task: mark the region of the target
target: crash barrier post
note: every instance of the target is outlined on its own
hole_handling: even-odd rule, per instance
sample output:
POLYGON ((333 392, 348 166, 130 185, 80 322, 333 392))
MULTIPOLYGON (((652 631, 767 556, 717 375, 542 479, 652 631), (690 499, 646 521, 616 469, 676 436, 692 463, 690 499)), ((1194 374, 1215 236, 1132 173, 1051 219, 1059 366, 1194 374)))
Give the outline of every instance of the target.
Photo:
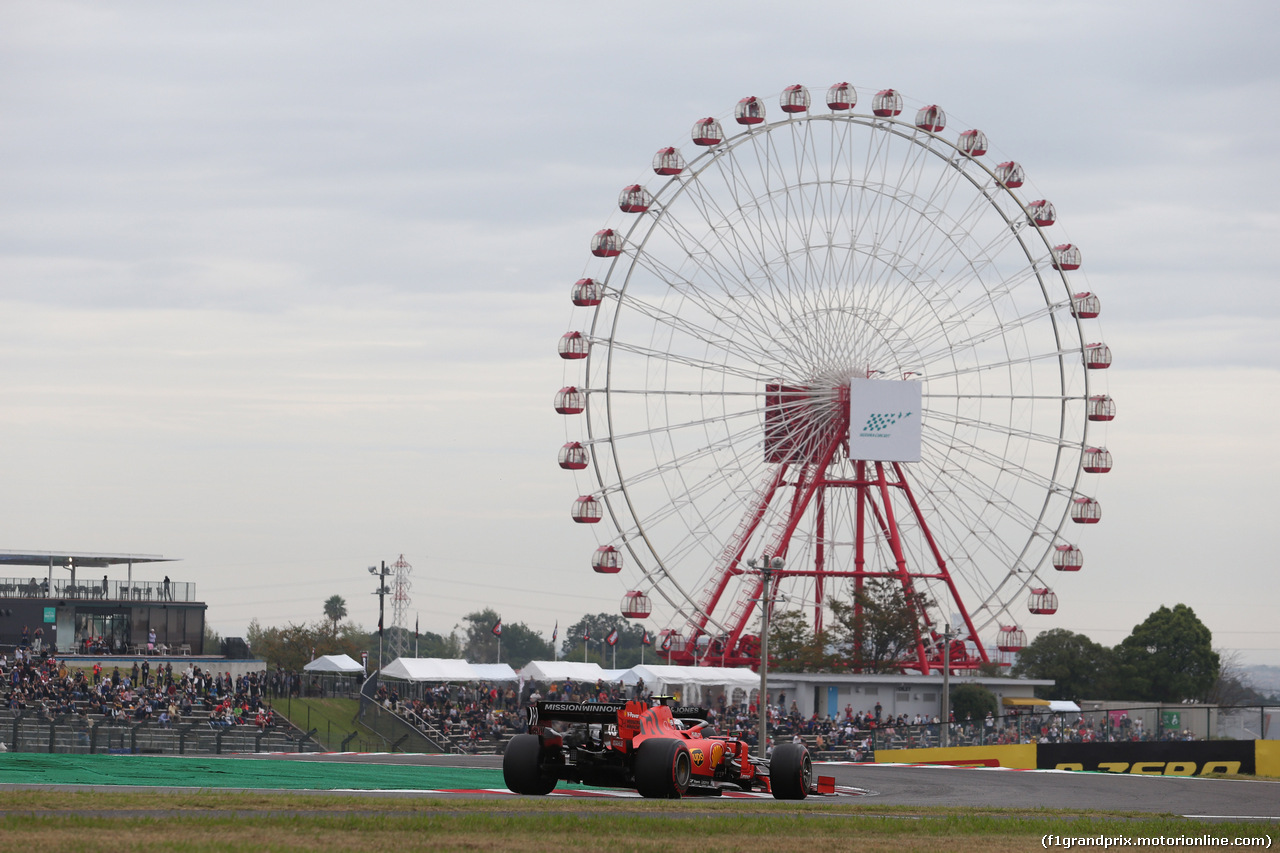
POLYGON ((317 728, 313 728, 304 733, 297 738, 297 747, 296 751, 300 753, 303 752, 303 747, 304 743, 314 737, 318 730, 317 728))
POLYGON ((178 750, 179 754, 186 754, 186 742, 188 737, 196 727, 196 723, 192 723, 179 727, 178 742, 178 750))

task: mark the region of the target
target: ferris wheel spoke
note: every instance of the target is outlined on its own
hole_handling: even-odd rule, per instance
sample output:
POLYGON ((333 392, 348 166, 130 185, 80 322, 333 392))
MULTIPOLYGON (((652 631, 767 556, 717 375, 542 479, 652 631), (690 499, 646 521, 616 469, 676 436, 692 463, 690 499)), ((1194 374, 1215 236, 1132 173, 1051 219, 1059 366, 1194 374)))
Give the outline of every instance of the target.
MULTIPOLYGON (((719 296, 714 295, 708 288, 700 287, 694 277, 681 272, 655 255, 643 254, 636 257, 636 263, 665 285, 679 292, 681 296, 696 303, 701 311, 709 316, 732 320, 734 331, 751 334, 747 339, 756 350, 767 351, 770 338, 764 319, 743 310, 736 302, 733 288, 728 282, 740 280, 732 277, 731 272, 717 261, 708 262, 703 259, 712 257, 712 253, 696 243, 694 247, 684 246, 685 260, 699 258, 698 273, 707 276, 717 284, 719 296)), ((674 229, 670 233, 678 242, 679 236, 674 229)), ((674 219, 665 224, 671 229, 674 219)), ((699 239, 690 235, 691 240, 699 239)))
POLYGON ((1064 358, 1068 356, 1081 354, 1079 349, 1046 352, 998 361, 970 365, 947 372, 929 374, 929 379, 938 380, 952 378, 975 373, 1021 365, 1030 365, 1035 363, 1064 358))
POLYGON ((1046 532, 1047 528, 1039 517, 1010 500, 998 498, 1002 491, 996 487, 999 480, 1012 478, 1042 488, 1048 496, 1066 491, 1062 485, 1051 479, 1034 477, 1024 468, 1001 464, 999 459, 991 459, 989 454, 976 452, 977 448, 970 448, 967 453, 969 460, 967 466, 960 466, 969 474, 964 481, 969 492, 968 497, 983 502, 978 506, 1008 506, 1007 511, 1030 531, 1046 532), (989 482, 978 478, 974 473, 974 461, 980 461, 999 474, 989 482), (978 481, 984 484, 980 489, 977 485, 978 481))

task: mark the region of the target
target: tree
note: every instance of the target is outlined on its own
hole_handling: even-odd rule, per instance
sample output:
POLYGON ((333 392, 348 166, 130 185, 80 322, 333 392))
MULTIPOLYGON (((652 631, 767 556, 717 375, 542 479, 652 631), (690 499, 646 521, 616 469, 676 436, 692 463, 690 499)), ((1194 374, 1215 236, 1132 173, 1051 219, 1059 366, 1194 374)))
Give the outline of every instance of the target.
POLYGON ((906 591, 899 580, 891 578, 876 578, 865 583, 852 602, 833 600, 831 604, 835 623, 832 638, 854 671, 875 673, 899 670, 901 663, 916 656, 916 647, 921 634, 922 616, 933 604, 924 593, 906 591))
POLYGON ((1213 649, 1211 632, 1196 616, 1191 608, 1184 604, 1178 604, 1172 609, 1162 606, 1153 613, 1115 648, 1126 690, 1133 692, 1132 698, 1148 701, 1169 702, 1205 699, 1217 680, 1220 672, 1220 657, 1213 649))
POLYGON ((1052 679, 1055 683, 1052 687, 1035 687, 1035 696, 1045 699, 1111 698, 1115 670, 1114 655, 1111 650, 1086 636, 1063 629, 1055 628, 1042 633, 1018 653, 1018 658, 1013 668, 1013 675, 1036 679, 1052 679))
POLYGON ((790 672, 813 672, 826 671, 831 668, 831 659, 810 627, 805 615, 799 609, 772 613, 770 620, 770 643, 769 648, 770 666, 790 672))
POLYGON ((1220 666, 1218 677, 1209 693, 1208 701, 1219 706, 1249 705, 1259 705, 1268 703, 1268 697, 1246 682, 1240 662, 1240 653, 1235 650, 1215 650, 1219 657, 1220 666))
MULTIPOLYGON (((587 659, 595 661, 605 668, 613 668, 615 649, 618 668, 628 668, 639 663, 641 656, 641 642, 645 629, 643 625, 633 623, 617 613, 599 613, 586 615, 565 629, 561 643, 561 657, 571 660, 584 660, 584 634, 589 634, 590 640, 585 644, 587 659), (604 641, 615 628, 619 634, 618 644, 612 650, 604 641)), ((657 662, 661 660, 656 653, 656 647, 651 647, 650 652, 646 653, 646 661, 657 662)))
POLYGON ((332 622, 332 632, 335 637, 338 631, 338 623, 347 616, 347 609, 345 600, 339 595, 333 595, 324 602, 324 616, 332 622))
POLYGON ((249 624, 246 636, 254 655, 263 658, 270 668, 281 667, 287 670, 301 670, 306 663, 318 656, 326 654, 346 654, 359 661, 361 652, 369 649, 369 636, 359 625, 345 624, 336 636, 332 633, 331 624, 322 621, 312 625, 290 623, 283 627, 262 627, 255 617, 249 624))
POLYGON ((980 684, 970 682, 957 685, 951 691, 950 703, 951 711, 957 721, 962 722, 966 720, 983 720, 988 712, 998 714, 996 696, 987 688, 980 684))
MULTIPOLYGON (((463 654, 468 661, 479 663, 492 663, 498 660, 499 638, 493 632, 493 627, 499 620, 499 614, 490 608, 466 615, 463 620, 463 654)), ((545 658, 548 642, 539 634, 522 623, 509 623, 503 620, 501 639, 502 661, 517 669, 532 660, 545 658)))
POLYGON ((221 647, 222 639, 217 631, 206 621, 204 626, 202 654, 217 654, 221 647))

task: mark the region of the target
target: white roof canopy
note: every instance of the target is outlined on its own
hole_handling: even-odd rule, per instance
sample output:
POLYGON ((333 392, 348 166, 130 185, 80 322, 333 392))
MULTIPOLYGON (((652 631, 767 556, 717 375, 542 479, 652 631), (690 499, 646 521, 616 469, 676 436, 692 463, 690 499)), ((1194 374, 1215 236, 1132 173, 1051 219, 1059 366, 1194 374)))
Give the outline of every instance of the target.
POLYGON ((345 654, 321 656, 303 666, 304 671, 321 672, 332 672, 347 673, 364 672, 364 666, 345 654))
POLYGON ((635 666, 622 677, 623 684, 633 685, 640 679, 644 680, 646 687, 652 690, 659 690, 665 685, 674 685, 704 687, 723 687, 727 692, 738 687, 748 692, 759 687, 760 676, 748 668, 700 667, 643 664, 635 666))
POLYGON ((517 676, 508 664, 472 664, 462 659, 412 658, 400 657, 383 668, 380 673, 386 677, 418 682, 445 682, 449 681, 466 682, 516 680, 517 676))
POLYGON ((547 682, 570 679, 576 682, 595 682, 599 680, 609 680, 605 671, 597 663, 561 661, 532 661, 520 670, 520 674, 524 679, 547 682))

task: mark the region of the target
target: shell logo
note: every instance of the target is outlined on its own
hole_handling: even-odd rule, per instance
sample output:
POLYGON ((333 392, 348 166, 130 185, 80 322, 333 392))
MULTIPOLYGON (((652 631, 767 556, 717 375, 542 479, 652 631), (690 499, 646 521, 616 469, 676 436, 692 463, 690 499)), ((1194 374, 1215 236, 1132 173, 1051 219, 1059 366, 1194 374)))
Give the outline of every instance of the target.
POLYGON ((712 768, 716 768, 722 763, 724 755, 724 747, 721 743, 716 743, 711 746, 710 765, 712 768))
POLYGON ((692 761, 695 766, 700 767, 703 765, 705 758, 704 754, 701 748, 696 748, 691 751, 691 755, 692 761))

